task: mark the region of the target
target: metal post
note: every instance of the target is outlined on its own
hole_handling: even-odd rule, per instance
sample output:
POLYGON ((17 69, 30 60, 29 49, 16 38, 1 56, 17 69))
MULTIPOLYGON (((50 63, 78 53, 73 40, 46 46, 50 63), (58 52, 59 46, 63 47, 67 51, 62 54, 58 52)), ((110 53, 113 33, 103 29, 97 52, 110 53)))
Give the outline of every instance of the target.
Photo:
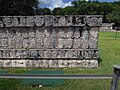
POLYGON ((115 65, 114 68, 114 73, 113 78, 111 84, 111 89, 109 90, 118 90, 118 81, 120 74, 120 65, 115 65))

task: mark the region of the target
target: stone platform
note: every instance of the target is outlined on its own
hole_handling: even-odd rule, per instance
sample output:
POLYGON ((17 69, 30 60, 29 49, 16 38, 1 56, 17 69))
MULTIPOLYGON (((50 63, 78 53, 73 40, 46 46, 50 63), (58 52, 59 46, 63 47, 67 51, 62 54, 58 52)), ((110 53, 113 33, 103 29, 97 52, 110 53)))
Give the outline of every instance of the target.
POLYGON ((45 15, 47 16, 1 16, 0 19, 0 67, 88 67, 86 68, 98 67, 98 35, 99 29, 102 23, 102 17, 98 15, 78 15, 60 16, 56 16, 48 15, 50 16, 45 15))

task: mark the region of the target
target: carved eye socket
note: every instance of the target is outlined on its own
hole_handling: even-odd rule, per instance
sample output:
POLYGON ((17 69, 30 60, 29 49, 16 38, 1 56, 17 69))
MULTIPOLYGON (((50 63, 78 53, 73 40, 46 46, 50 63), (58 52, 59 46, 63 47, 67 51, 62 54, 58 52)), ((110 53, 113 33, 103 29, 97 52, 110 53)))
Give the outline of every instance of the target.
POLYGON ((81 19, 82 18, 78 17, 76 19, 76 24, 77 24, 81 23, 81 19))
POLYGON ((58 18, 54 18, 54 22, 58 22, 58 18))

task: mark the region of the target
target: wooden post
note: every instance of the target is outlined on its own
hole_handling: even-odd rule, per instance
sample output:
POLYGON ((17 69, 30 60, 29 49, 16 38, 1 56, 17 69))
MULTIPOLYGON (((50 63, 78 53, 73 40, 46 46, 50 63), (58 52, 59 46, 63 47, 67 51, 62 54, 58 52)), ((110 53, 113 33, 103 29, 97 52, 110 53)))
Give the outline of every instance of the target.
POLYGON ((115 65, 114 68, 114 73, 113 78, 111 84, 111 89, 109 90, 118 90, 118 81, 120 74, 120 65, 115 65))

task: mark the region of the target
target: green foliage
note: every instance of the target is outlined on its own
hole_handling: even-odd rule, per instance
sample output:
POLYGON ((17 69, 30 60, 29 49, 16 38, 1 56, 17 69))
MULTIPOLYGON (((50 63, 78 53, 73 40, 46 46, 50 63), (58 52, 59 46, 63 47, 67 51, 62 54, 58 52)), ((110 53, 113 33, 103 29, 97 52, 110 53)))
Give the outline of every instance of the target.
POLYGON ((55 15, 63 15, 63 9, 59 7, 58 8, 54 8, 52 11, 52 14, 55 15))
POLYGON ((77 9, 75 7, 69 6, 67 8, 66 6, 63 10, 64 15, 77 15, 78 13, 77 14, 77 9))
POLYGON ((115 2, 114 5, 114 9, 113 7, 114 10, 106 16, 107 18, 110 22, 114 22, 118 25, 120 25, 120 2, 115 2))
POLYGON ((16 79, 18 80, 14 79, 0 79, 0 90, 18 90, 18 88, 20 84, 20 80, 16 79))
POLYGON ((38 7, 38 0, 0 0, 0 13, 1 17, 3 15, 33 15, 36 10, 38 7))
POLYGON ((40 8, 36 10, 35 14, 38 15, 51 15, 51 10, 48 8, 40 8))

